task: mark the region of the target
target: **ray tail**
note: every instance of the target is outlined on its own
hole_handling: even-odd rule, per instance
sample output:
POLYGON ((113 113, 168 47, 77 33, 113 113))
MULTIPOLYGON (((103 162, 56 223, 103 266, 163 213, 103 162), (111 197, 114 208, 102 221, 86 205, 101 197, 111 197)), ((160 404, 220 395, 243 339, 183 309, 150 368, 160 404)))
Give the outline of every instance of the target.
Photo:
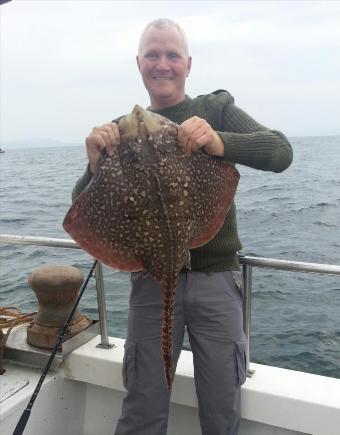
POLYGON ((164 296, 163 300, 164 302, 162 324, 162 333, 161 337, 162 349, 162 354, 164 363, 164 367, 166 383, 168 389, 170 390, 172 383, 172 373, 174 365, 173 363, 172 346, 172 328, 174 313, 175 297, 176 285, 172 285, 170 289, 164 291, 164 296))

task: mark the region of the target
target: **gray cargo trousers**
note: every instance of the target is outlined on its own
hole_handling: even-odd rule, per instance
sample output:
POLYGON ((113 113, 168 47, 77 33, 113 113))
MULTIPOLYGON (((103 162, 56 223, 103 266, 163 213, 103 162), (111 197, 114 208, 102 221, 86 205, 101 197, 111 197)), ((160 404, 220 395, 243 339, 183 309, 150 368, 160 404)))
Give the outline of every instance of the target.
MULTIPOLYGON (((246 381, 245 364, 246 341, 243 329, 242 307, 243 295, 243 284, 241 272, 234 271, 205 273, 188 271, 180 274, 176 294, 176 300, 173 324, 173 355, 175 367, 182 348, 184 333, 186 326, 193 356, 195 382, 202 435, 237 435, 240 421, 240 386, 246 381)), ((132 289, 130 299, 128 329, 123 366, 123 379, 127 394, 123 401, 122 413, 116 428, 115 435, 166 435, 167 430, 170 396, 165 384, 160 341, 162 309, 163 305, 162 292, 158 284, 150 277, 144 277, 141 272, 131 274, 132 289)))

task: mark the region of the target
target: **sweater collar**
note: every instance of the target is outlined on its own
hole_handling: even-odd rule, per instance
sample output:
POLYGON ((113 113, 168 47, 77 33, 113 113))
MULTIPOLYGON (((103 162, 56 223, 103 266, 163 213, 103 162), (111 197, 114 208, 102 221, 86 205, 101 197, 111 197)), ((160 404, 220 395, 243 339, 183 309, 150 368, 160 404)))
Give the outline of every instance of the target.
POLYGON ((185 99, 175 105, 163 109, 155 110, 154 110, 149 107, 146 109, 154 113, 156 113, 165 117, 168 117, 168 115, 172 115, 187 112, 190 101, 192 100, 190 96, 186 95, 185 94, 185 99))

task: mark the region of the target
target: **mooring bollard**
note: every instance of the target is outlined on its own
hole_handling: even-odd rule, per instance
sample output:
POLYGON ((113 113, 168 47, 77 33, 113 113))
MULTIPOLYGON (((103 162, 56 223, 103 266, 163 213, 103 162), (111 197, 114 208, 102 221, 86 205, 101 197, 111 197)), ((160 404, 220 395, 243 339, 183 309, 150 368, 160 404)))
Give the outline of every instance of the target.
MULTIPOLYGON (((27 342, 31 345, 41 348, 50 349, 54 347, 58 336, 66 320, 72 309, 77 298, 78 292, 84 280, 84 276, 76 267, 69 266, 50 265, 52 266, 42 266, 33 270, 28 279, 29 285, 35 293, 38 301, 38 311, 33 321, 27 328, 27 342)), ((77 309, 70 324, 64 341, 72 337, 92 325, 92 320, 83 314, 77 309)))

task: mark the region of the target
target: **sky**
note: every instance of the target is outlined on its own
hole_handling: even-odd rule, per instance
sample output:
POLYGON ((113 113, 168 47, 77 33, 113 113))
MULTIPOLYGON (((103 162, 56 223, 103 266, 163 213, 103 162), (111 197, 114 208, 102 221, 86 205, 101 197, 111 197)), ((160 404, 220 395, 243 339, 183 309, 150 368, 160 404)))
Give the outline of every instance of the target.
POLYGON ((158 17, 168 17, 178 22, 186 32, 193 61, 191 73, 187 81, 186 92, 192 97, 225 88, 234 96, 236 104, 258 121, 271 129, 280 130, 290 137, 340 134, 340 1, 150 1, 14 0, 0 6, 1 20, 0 40, 1 106, 0 143, 47 138, 70 143, 82 143, 92 128, 131 111, 135 103, 147 107, 149 100, 138 71, 135 59, 140 33, 148 22, 158 17))

